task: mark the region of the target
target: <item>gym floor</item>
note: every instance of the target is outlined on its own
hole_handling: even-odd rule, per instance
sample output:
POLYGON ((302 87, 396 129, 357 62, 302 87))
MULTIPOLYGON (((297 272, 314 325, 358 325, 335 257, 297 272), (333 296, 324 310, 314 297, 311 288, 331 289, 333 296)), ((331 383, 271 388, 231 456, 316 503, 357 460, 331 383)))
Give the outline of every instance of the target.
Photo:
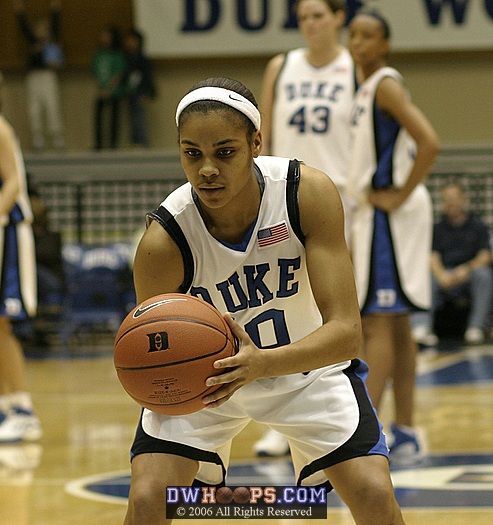
MULTIPOLYGON (((28 353, 28 368, 33 399, 44 429, 44 437, 37 443, 0 446, 0 525, 120 525, 124 519, 129 481, 129 451, 140 409, 123 391, 114 373, 110 341, 104 342, 104 336, 86 347, 82 344, 68 350, 53 349, 45 353, 33 352, 28 353)), ((484 525, 493 523, 493 345, 486 344, 475 347, 463 347, 458 345, 420 352, 418 365, 417 424, 426 441, 426 457, 418 466, 392 470, 397 494, 407 525, 484 525)), ((259 460, 252 455, 252 444, 263 434, 265 427, 251 423, 233 444, 232 454, 233 460, 227 483, 231 485, 290 485, 293 481, 289 458, 259 460)), ((334 493, 329 494, 328 516, 331 525, 353 524, 351 516, 334 493)), ((380 417, 385 426, 389 424, 391 411, 390 400, 386 398, 380 417)), ((182 520, 176 523, 210 524, 217 520, 182 520)), ((310 520, 290 519, 288 523, 309 525, 310 520)), ((279 525, 286 520, 268 519, 272 525, 279 525)), ((248 521, 254 525, 266 521, 252 518, 248 521)), ((227 523, 241 523, 228 518, 227 523)))

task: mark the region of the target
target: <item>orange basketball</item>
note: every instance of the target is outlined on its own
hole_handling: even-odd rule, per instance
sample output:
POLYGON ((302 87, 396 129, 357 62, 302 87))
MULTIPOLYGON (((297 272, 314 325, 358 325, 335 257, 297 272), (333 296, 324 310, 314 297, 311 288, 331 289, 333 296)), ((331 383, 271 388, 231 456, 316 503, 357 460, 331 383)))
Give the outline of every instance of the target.
POLYGON ((218 310, 204 300, 188 295, 175 293, 158 295, 145 301, 132 310, 123 321, 116 335, 114 346, 114 364, 119 379, 126 392, 140 405, 158 413, 170 415, 181 415, 195 412, 203 408, 202 398, 219 387, 206 387, 205 381, 209 377, 221 372, 212 366, 216 360, 234 355, 236 348, 235 339, 229 327, 218 310))

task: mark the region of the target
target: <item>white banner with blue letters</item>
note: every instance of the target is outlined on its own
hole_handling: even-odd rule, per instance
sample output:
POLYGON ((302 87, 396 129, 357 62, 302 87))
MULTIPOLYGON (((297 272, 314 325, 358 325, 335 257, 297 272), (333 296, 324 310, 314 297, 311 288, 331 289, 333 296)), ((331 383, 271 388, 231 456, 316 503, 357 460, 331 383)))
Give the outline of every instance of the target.
MULTIPOLYGON (((150 57, 159 58, 269 55, 302 45, 302 40, 296 26, 296 18, 293 13, 294 0, 134 0, 136 25, 143 31, 147 38, 146 47, 150 57)), ((347 0, 348 19, 361 7, 375 9, 388 19, 392 30, 392 51, 434 51, 479 50, 493 48, 493 0, 347 0)))

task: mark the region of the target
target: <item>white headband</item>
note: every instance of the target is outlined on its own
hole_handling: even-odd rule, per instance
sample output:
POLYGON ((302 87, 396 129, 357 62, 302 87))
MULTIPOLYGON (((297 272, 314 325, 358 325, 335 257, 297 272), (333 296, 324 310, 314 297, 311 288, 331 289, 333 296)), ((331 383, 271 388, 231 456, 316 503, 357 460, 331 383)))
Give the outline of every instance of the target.
POLYGON ((259 110, 247 99, 234 91, 217 87, 203 87, 192 91, 183 97, 178 106, 176 112, 176 125, 178 126, 179 122, 179 118, 184 109, 193 103, 199 101, 203 101, 207 100, 220 102, 237 110, 246 116, 254 125, 257 132, 260 128, 261 124, 261 118, 259 110))

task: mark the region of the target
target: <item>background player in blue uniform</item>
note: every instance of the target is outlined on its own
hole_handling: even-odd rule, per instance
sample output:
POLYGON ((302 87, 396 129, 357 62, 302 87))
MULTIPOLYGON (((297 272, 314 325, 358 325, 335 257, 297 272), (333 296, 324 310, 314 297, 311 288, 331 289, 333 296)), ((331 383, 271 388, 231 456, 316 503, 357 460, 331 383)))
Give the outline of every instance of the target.
MULTIPOLYGON (((25 319, 36 314, 36 272, 32 217, 27 190, 24 168, 18 142, 14 131, 8 121, 0 114, 0 304, 0 443, 37 440, 41 437, 42 431, 40 423, 33 411, 32 401, 28 388, 28 381, 23 350, 19 341, 12 331, 11 321, 25 319)), ((2 80, 0 73, 0 88, 2 80)))
POLYGON ((432 168, 439 150, 439 141, 433 128, 421 111, 411 102, 400 75, 395 69, 385 66, 390 44, 390 30, 387 22, 375 12, 359 12, 350 23, 348 45, 361 77, 351 119, 351 161, 348 174, 348 186, 358 204, 352 216, 351 246, 360 306, 362 310, 364 339, 364 357, 370 368, 367 386, 374 405, 378 410, 387 382, 392 380, 395 408, 395 421, 392 427, 391 459, 412 462, 420 456, 420 445, 413 424, 416 344, 413 340, 409 318, 409 311, 430 308, 429 267, 433 218, 431 199, 423 183, 432 168))

